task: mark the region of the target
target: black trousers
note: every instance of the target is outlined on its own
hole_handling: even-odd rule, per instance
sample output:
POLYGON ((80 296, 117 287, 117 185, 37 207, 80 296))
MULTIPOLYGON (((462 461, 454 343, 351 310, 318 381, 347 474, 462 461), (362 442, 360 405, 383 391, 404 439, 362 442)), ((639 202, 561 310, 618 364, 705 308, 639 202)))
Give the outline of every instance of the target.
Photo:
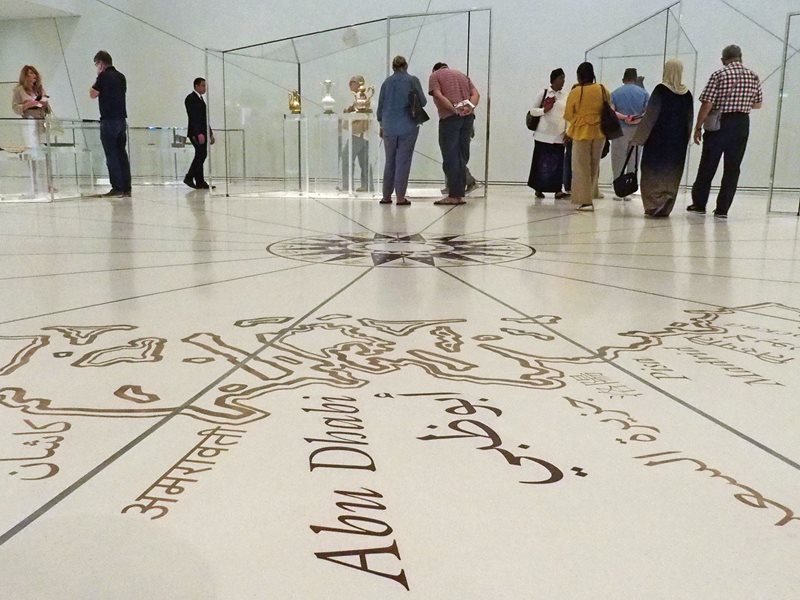
POLYGON ((102 119, 100 123, 100 136, 105 155, 111 186, 113 190, 121 192, 131 192, 131 175, 129 158, 127 152, 127 127, 125 119, 102 119))
POLYGON ((205 183, 204 177, 203 166, 208 154, 208 150, 207 143, 200 144, 198 141, 196 136, 189 138, 195 150, 195 155, 193 160, 187 173, 186 178, 194 180, 195 184, 205 183))
POLYGON ((705 208, 708 203, 712 182, 719 166, 720 159, 724 159, 723 166, 723 175, 717 199, 715 213, 720 214, 727 214, 737 189, 741 164, 744 157, 749 135, 749 115, 744 113, 724 113, 721 118, 721 125, 718 131, 704 133, 701 158, 696 179, 692 187, 692 199, 694 205, 705 208))

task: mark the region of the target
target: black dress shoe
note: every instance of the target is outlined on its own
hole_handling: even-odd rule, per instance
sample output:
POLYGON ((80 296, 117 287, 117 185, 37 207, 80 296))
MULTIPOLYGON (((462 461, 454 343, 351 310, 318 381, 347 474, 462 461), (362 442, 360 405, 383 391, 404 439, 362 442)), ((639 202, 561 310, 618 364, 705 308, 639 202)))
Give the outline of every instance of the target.
POLYGON ((111 190, 103 194, 99 194, 98 197, 124 197, 126 193, 120 190, 111 189, 111 190))
POLYGON ((188 176, 186 176, 183 181, 185 185, 186 185, 191 188, 195 189, 199 186, 196 186, 193 180, 188 176))
POLYGON ((535 192, 535 196, 538 200, 539 199, 545 198, 545 194, 540 191, 536 190, 535 192))
POLYGON ((687 207, 687 211, 690 212, 694 212, 700 214, 706 214, 706 209, 703 207, 698 206, 694 204, 692 204, 687 207))
POLYGON ((216 186, 210 185, 206 182, 205 181, 198 183, 196 186, 197 189, 216 189, 216 186))

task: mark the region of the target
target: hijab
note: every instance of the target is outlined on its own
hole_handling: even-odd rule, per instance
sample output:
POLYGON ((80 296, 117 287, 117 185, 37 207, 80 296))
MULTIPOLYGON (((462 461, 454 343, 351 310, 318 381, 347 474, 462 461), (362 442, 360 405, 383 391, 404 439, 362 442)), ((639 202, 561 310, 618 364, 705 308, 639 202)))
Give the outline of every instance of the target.
POLYGON ((677 59, 669 59, 664 66, 662 84, 676 94, 683 95, 689 91, 687 87, 682 83, 683 65, 681 61, 677 59))

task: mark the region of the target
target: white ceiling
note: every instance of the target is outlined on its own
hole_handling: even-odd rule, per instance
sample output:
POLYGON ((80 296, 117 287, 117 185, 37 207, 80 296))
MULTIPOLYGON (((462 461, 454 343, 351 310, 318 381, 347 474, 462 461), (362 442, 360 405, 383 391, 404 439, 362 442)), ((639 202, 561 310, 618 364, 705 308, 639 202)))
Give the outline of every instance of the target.
POLYGON ((55 2, 48 3, 25 0, 0 0, 0 20, 10 20, 40 18, 46 18, 72 16, 76 16, 75 13, 51 6, 51 4, 59 4, 55 2))

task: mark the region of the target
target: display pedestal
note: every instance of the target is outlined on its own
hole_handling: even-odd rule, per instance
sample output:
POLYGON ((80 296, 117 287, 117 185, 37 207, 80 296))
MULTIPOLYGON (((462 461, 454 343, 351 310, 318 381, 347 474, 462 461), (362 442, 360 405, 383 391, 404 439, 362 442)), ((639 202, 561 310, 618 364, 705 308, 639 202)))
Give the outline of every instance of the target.
POLYGON ((302 195, 308 195, 310 190, 309 179, 309 159, 308 120, 306 116, 301 114, 284 114, 283 135, 284 192, 296 192, 302 195))
POLYGON ((314 193, 326 196, 336 196, 341 190, 341 169, 339 157, 342 149, 341 130, 341 124, 338 114, 320 114, 314 116, 315 144, 311 149, 313 189, 314 193))
POLYGON ((341 141, 342 181, 341 190, 351 196, 363 193, 374 194, 376 189, 380 189, 380 183, 375 175, 382 174, 379 130, 379 126, 373 113, 365 113, 351 112, 340 116, 342 137, 341 141))

